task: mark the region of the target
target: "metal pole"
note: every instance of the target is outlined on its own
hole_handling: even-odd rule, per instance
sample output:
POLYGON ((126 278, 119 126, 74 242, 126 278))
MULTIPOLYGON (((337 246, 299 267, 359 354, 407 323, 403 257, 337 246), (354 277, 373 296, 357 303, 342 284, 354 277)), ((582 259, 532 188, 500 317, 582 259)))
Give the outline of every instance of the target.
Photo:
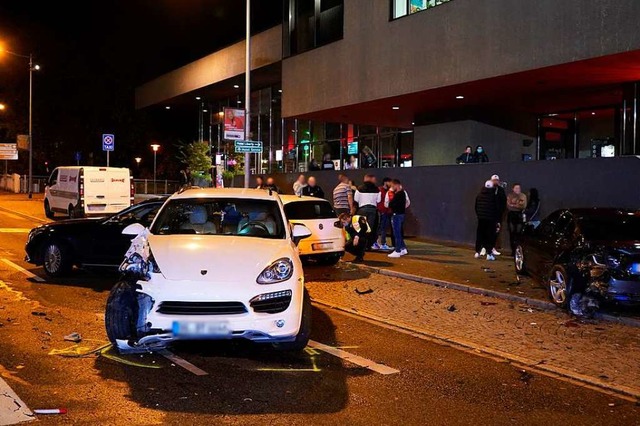
POLYGON ((31 53, 29 56, 29 144, 28 175, 28 198, 31 199, 32 197, 32 190, 33 168, 33 154, 32 131, 32 111, 33 77, 33 56, 31 53))
POLYGON ((156 175, 156 170, 157 160, 156 162, 157 156, 157 151, 154 151, 154 189, 154 194, 157 194, 156 175))
MULTIPOLYGON (((246 0, 246 41, 245 64, 245 137, 248 141, 250 138, 250 96, 251 92, 250 79, 251 53, 251 37, 250 14, 250 4, 251 0, 246 0)), ((245 189, 250 187, 250 160, 251 158, 249 153, 245 153, 244 158, 245 165, 244 184, 245 189)))
POLYGON ((108 150, 106 151, 107 155, 107 167, 109 167, 109 152, 108 150))

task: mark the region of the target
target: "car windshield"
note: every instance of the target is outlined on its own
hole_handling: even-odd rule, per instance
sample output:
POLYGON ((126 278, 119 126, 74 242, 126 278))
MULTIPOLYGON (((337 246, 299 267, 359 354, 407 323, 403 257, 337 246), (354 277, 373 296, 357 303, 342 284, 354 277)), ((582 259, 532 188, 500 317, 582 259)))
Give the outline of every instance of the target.
POLYGON ((244 236, 277 239, 283 239, 286 235, 284 225, 278 204, 275 201, 237 198, 199 198, 197 199, 177 199, 168 201, 157 217, 151 229, 152 234, 161 235, 192 234, 238 236, 244 236))
POLYGON ((287 203, 284 208, 287 219, 292 220, 326 219, 335 219, 337 216, 330 204, 330 203, 320 200, 318 201, 302 201, 287 203))
POLYGON ((633 215, 624 216, 622 215, 614 216, 592 217, 586 217, 580 218, 578 222, 580 230, 588 240, 601 241, 640 241, 640 217, 633 215))

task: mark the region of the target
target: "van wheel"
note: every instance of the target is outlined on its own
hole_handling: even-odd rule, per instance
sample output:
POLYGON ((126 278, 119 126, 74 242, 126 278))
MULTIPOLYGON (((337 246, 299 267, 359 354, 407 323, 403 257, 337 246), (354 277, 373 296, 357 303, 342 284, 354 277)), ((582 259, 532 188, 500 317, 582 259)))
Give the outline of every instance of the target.
POLYGON ((68 215, 69 219, 72 219, 76 217, 75 209, 74 209, 72 205, 69 205, 68 210, 68 215))
POLYGON ((45 216, 50 219, 53 219, 55 215, 55 213, 51 210, 50 206, 49 201, 45 199, 44 204, 45 216))
POLYGON ((65 246, 57 242, 50 242, 44 246, 43 253, 43 267, 46 274, 52 277, 59 277, 69 273, 72 268, 72 264, 69 252, 65 246))
POLYGON ((112 289, 107 300, 105 316, 105 325, 108 338, 114 345, 117 340, 137 340, 138 334, 136 329, 138 318, 138 307, 137 294, 133 286, 125 281, 119 281, 112 289))
POLYGON ((304 291, 302 312, 301 317, 301 322, 299 331, 294 341, 290 342, 275 343, 273 346, 278 350, 292 352, 299 352, 305 349, 309 341, 310 337, 312 317, 312 307, 310 297, 306 289, 304 291))

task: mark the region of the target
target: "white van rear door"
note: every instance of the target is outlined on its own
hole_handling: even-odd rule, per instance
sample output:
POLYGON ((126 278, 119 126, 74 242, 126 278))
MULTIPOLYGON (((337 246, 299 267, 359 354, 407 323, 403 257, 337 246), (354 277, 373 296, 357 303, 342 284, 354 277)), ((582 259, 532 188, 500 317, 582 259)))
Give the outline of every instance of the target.
POLYGON ((84 174, 84 202, 86 214, 96 215, 116 213, 130 205, 130 178, 128 169, 108 168, 99 168, 97 169, 85 169, 84 174))

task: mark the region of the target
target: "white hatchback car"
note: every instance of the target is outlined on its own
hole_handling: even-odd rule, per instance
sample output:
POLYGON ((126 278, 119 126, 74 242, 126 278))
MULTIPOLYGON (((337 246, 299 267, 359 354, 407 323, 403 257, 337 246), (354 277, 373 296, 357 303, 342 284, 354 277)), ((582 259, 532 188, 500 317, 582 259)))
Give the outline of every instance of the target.
POLYGON ((108 338, 123 352, 147 351, 161 348, 177 339, 229 339, 242 338, 257 342, 274 343, 276 347, 287 350, 302 350, 308 342, 311 324, 311 302, 304 286, 304 277, 296 243, 312 234, 305 226, 287 224, 279 195, 262 190, 244 189, 189 189, 171 196, 161 208, 148 230, 137 224, 131 225, 122 232, 136 235, 121 268, 129 273, 112 290, 107 302, 105 319, 108 338))
POLYGON ((312 232, 311 237, 307 238, 299 244, 300 257, 303 261, 314 260, 321 264, 333 265, 338 262, 344 254, 345 238, 343 229, 331 204, 326 200, 315 197, 288 195, 281 195, 286 216, 291 224, 303 224, 312 232))

